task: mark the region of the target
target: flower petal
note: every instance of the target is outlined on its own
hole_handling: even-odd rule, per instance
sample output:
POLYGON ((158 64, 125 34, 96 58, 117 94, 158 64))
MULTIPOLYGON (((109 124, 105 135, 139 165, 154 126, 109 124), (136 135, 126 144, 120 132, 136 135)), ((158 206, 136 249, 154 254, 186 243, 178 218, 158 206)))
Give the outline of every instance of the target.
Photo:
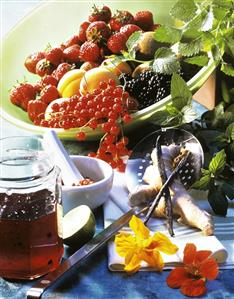
POLYGON ((145 250, 141 252, 140 257, 143 260, 148 263, 149 266, 153 268, 157 271, 162 271, 164 266, 164 262, 160 253, 158 252, 160 251, 155 250, 151 251, 145 250))
POLYGON ((195 244, 191 243, 187 243, 184 249, 184 254, 183 263, 185 264, 189 264, 193 263, 193 261, 196 255, 196 248, 195 244))
POLYGON ((177 288, 182 286, 189 278, 189 273, 182 267, 177 267, 171 271, 168 276, 166 280, 167 283, 169 287, 173 288, 177 288))
POLYGON ((182 293, 187 296, 191 297, 195 297, 200 296, 206 293, 207 289, 205 285, 205 281, 202 279, 197 280, 189 279, 181 286, 180 290, 181 292, 182 293))
POLYGON ((215 259, 214 258, 210 258, 206 260, 200 265, 199 269, 202 276, 203 277, 208 279, 209 280, 215 280, 218 275, 219 271, 217 263, 215 259))
POLYGON ((205 250, 200 250, 196 252, 194 260, 194 263, 200 263, 207 259, 207 258, 211 256, 212 252, 213 251, 205 250))
POLYGON ((145 226, 141 219, 140 219, 134 215, 133 215, 129 223, 129 226, 131 229, 135 234, 137 236, 143 239, 144 239, 148 238, 150 234, 150 230, 145 226))
POLYGON ((115 240, 116 250, 118 254, 122 257, 124 257, 130 252, 128 251, 132 251, 136 250, 136 243, 135 239, 131 234, 125 233, 120 233, 116 235, 115 240))
POLYGON ((156 249, 169 255, 174 254, 177 252, 178 248, 175 244, 173 244, 167 236, 159 232, 158 232, 153 235, 155 236, 152 236, 152 241, 153 241, 150 246, 150 248, 156 248, 156 249))
POLYGON ((140 267, 140 263, 141 261, 137 254, 133 253, 130 253, 130 254, 126 256, 125 261, 125 266, 124 270, 129 273, 134 273, 138 271, 140 267))

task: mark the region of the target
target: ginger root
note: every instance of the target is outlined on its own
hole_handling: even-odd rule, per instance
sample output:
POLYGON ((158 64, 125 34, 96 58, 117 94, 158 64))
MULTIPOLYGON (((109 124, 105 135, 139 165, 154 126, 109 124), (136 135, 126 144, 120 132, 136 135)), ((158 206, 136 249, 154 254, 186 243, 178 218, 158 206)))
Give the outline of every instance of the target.
MULTIPOLYGON (((169 188, 172 200, 173 210, 173 215, 179 215, 178 222, 194 227, 198 228, 202 230, 203 234, 208 235, 212 235, 214 231, 213 219, 211 215, 196 205, 193 199, 186 190, 182 184, 179 179, 175 179, 169 188)), ((149 185, 143 185, 130 194, 129 199, 131 205, 133 206, 146 203, 153 199, 156 195, 158 190, 161 188, 162 184, 157 164, 157 158, 156 160, 155 149, 151 155, 153 165, 149 166, 144 175, 144 181, 149 185)), ((173 164, 174 158, 180 154, 180 150, 179 146, 173 145, 168 146, 162 146, 162 155, 164 160, 165 168, 166 173, 168 177, 173 170, 173 164)), ((165 199, 162 197, 159 204, 154 212, 154 216, 159 217, 165 217, 165 199)))

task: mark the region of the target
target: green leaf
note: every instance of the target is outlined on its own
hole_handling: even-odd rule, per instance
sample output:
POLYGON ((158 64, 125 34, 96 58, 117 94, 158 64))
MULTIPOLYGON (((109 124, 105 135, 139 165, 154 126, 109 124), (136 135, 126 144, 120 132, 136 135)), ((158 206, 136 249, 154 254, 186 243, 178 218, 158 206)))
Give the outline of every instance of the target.
POLYGON ((177 108, 172 105, 166 105, 166 111, 167 111, 169 115, 174 116, 175 116, 180 113, 177 108))
POLYGON ((186 43, 179 43, 179 53, 183 55, 184 56, 191 56, 197 54, 201 51, 203 45, 201 37, 195 39, 190 42, 186 43))
POLYGON ((231 0, 213 0, 213 5, 223 8, 231 9, 233 5, 233 1, 231 0))
POLYGON ((155 31, 154 36, 154 37, 157 41, 162 42, 171 43, 169 44, 177 43, 179 40, 180 42, 181 34, 182 34, 181 30, 176 28, 165 25, 162 25, 155 31))
MULTIPOLYGON (((234 57, 234 39, 230 37, 226 37, 228 38, 224 38, 225 44, 228 48, 232 56, 234 57)), ((233 31, 233 36, 234 34, 234 29, 233 31)))
POLYGON ((226 154, 224 150, 224 149, 220 151, 212 158, 212 159, 209 165, 209 171, 215 175, 216 176, 222 172, 224 170, 226 162, 226 154))
POLYGON ((174 101, 174 106, 179 110, 183 109, 181 108, 183 107, 190 102, 192 98, 192 94, 188 87, 186 83, 181 76, 175 73, 172 75, 171 82, 171 88, 170 90, 172 98, 174 101), (182 107, 181 105, 178 101, 181 101, 182 98, 182 107))
POLYGON ((222 185, 222 189, 226 196, 231 200, 233 200, 234 198, 234 181, 227 181, 229 182, 224 182, 222 185))
POLYGON ((172 98, 172 103, 175 108, 176 106, 176 108, 179 114, 180 112, 181 114, 182 109, 188 105, 192 104, 191 103, 191 100, 185 97, 174 97, 176 98, 172 98))
POLYGON ((197 55, 199 56, 195 56, 190 58, 185 59, 184 61, 188 63, 193 64, 200 66, 204 66, 208 64, 209 59, 207 55, 197 55))
POLYGON ((206 15, 200 29, 202 31, 210 31, 208 30, 212 29, 213 25, 214 17, 212 10, 210 9, 208 13, 206 15))
POLYGON ((211 179, 210 174, 207 174, 203 176, 197 181, 192 185, 192 188, 202 190, 207 190, 209 186, 209 184, 211 179))
POLYGON ((126 45, 129 53, 133 58, 135 58, 137 47, 137 45, 139 41, 142 37, 143 33, 139 31, 135 31, 135 32, 131 34, 127 41, 126 45))
POLYGON ((220 21, 228 14, 229 10, 229 9, 224 8, 217 6, 214 5, 213 8, 213 13, 216 20, 220 21))
POLYGON ((234 123, 231 123, 226 129, 226 134, 233 142, 234 140, 234 123))
POLYGON ((195 120, 198 116, 197 112, 195 111, 191 105, 187 105, 182 108, 181 113, 183 114, 182 121, 184 123, 189 123, 195 120))
POLYGON ((222 59, 222 55, 218 46, 214 44, 213 46, 212 44, 211 51, 213 58, 217 65, 219 64, 222 59))
POLYGON ((221 65, 221 71, 223 71, 226 75, 230 76, 234 76, 234 67, 232 65, 225 62, 224 61, 221 65))
POLYGON ((155 58, 152 66, 154 71, 160 73, 167 74, 171 74, 180 70, 180 65, 175 54, 171 49, 162 47, 157 50, 155 54, 155 58))
POLYGON ((229 94, 228 88, 226 83, 223 79, 221 82, 221 89, 222 97, 225 103, 229 103, 231 102, 231 98, 229 94))
POLYGON ((216 41, 214 35, 212 33, 208 32, 203 32, 202 36, 203 46, 202 50, 206 52, 212 51, 211 50, 212 46, 215 45, 216 41))
POLYGON ((185 29, 193 29, 199 31, 201 31, 202 24, 205 22, 207 14, 207 12, 202 10, 201 12, 196 15, 193 19, 189 20, 189 22, 185 25, 185 29))
POLYGON ((157 112, 151 116, 149 121, 154 124, 157 125, 163 126, 167 126, 172 125, 174 120, 176 124, 177 120, 175 120, 175 117, 170 116, 166 110, 162 110, 157 112))
POLYGON ((186 22, 187 21, 188 21, 195 16, 195 15, 197 8, 193 0, 180 0, 176 2, 176 3, 172 8, 170 12, 171 15, 175 18, 186 22))
POLYGON ((215 213, 215 214, 223 216, 226 216, 228 207, 228 201, 225 195, 225 194, 220 186, 213 186, 213 188, 209 190, 208 195, 208 200, 210 205, 215 213))

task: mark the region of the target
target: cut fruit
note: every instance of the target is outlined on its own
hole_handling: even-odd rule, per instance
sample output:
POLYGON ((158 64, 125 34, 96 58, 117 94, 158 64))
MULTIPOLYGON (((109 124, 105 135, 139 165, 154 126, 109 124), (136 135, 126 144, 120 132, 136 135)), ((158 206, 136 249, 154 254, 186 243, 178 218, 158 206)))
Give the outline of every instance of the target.
POLYGON ((66 214, 63 218, 63 238, 64 244, 77 249, 81 247, 90 240, 91 240, 95 233, 96 225, 95 218, 91 210, 88 206, 84 205, 82 205, 73 209, 66 214))
POLYGON ((54 100, 47 106, 44 116, 45 120, 47 120, 51 119, 52 115, 51 117, 51 113, 53 113, 53 111, 52 106, 57 103, 58 104, 62 104, 64 102, 69 102, 70 100, 70 98, 59 98, 55 100, 54 100))

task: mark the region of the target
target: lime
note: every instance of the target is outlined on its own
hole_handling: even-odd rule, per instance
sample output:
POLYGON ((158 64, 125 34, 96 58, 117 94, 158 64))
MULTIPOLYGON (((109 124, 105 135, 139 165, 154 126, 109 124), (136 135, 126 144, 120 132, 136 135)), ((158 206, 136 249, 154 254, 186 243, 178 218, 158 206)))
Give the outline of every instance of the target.
POLYGON ((94 215, 89 207, 85 205, 81 205, 77 207, 68 212, 63 218, 63 238, 64 244, 77 249, 81 247, 90 240, 91 240, 95 233, 96 224, 94 215))

